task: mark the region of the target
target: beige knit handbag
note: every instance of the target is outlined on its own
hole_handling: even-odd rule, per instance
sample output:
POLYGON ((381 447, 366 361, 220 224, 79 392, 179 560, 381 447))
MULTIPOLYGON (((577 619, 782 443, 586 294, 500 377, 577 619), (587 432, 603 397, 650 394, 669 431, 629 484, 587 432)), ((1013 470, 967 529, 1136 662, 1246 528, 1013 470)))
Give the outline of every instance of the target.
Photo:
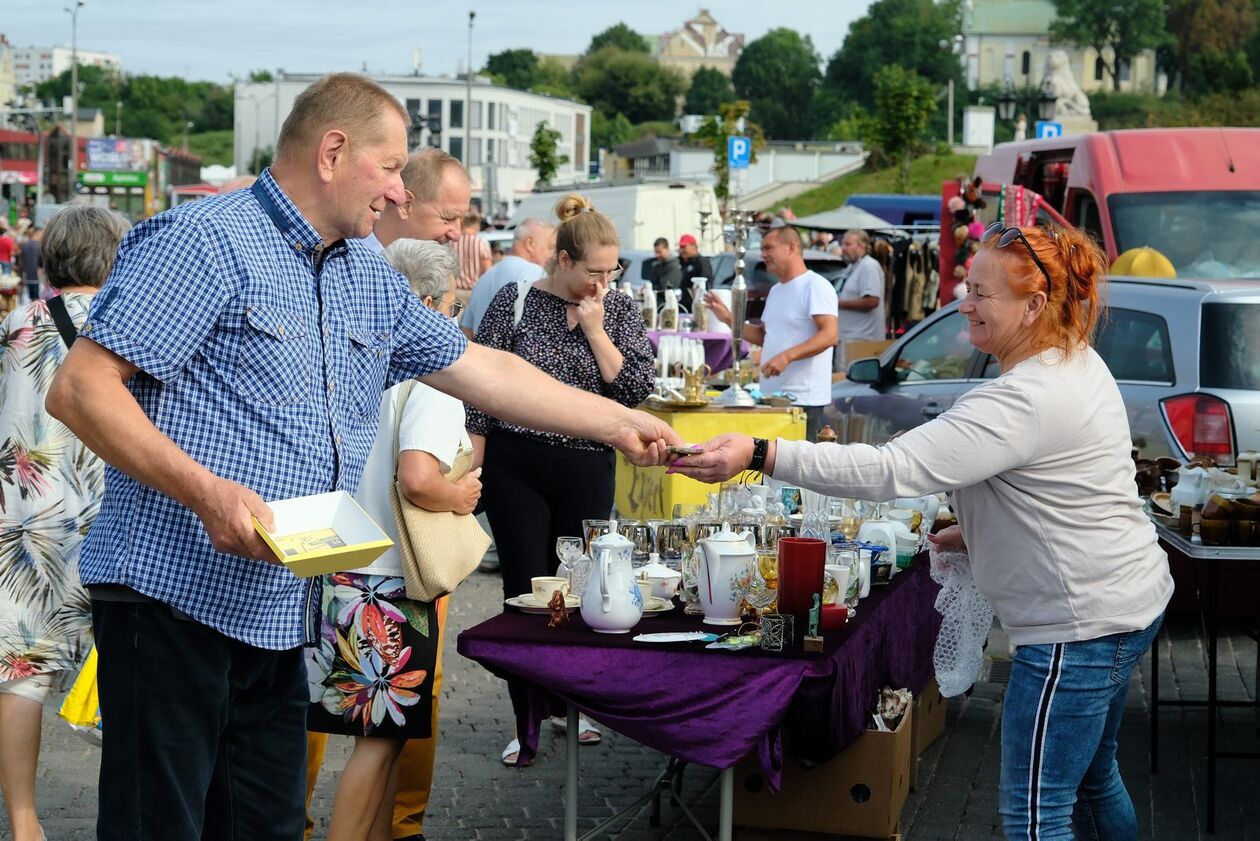
MULTIPOLYGON (((395 459, 394 480, 390 488, 390 498, 398 535, 398 549, 401 557, 407 598, 419 601, 430 602, 453 591, 478 566, 492 540, 472 514, 427 511, 411 503, 402 491, 397 480, 398 456, 398 440, 401 418, 416 381, 411 380, 403 388, 397 405, 394 435, 395 459)), ((473 453, 471 449, 461 448, 446 478, 450 482, 458 481, 472 466, 473 453)))

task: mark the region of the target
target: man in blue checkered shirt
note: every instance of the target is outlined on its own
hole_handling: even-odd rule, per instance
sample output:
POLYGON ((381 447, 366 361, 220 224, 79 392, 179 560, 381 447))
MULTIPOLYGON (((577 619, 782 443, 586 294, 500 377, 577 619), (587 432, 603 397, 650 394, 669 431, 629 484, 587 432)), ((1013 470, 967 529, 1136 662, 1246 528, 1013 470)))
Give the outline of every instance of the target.
POLYGON ((613 444, 640 463, 659 463, 677 436, 657 419, 561 384, 514 356, 467 343, 453 321, 438 317, 409 292, 405 281, 361 243, 387 205, 405 201, 400 173, 407 159, 407 115, 395 99, 372 81, 336 73, 301 93, 281 130, 274 165, 252 188, 177 208, 136 227, 120 247, 114 270, 49 392, 48 409, 109 464, 102 508, 82 547, 79 575, 92 593, 104 735, 97 830, 99 839, 299 839, 303 830, 306 681, 301 650, 319 602, 312 583, 288 573, 254 532, 252 517, 271 527, 270 501, 357 486, 375 434, 382 390, 414 376, 502 419, 613 444))

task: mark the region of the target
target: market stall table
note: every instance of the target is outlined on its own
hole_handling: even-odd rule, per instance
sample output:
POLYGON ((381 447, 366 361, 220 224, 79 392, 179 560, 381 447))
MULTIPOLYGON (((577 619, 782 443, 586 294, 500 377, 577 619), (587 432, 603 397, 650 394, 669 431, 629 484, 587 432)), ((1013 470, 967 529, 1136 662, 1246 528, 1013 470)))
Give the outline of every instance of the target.
MULTIPOLYGON (((703 341, 706 363, 714 373, 731 368, 734 363, 732 334, 728 332, 692 332, 648 330, 647 334, 654 352, 658 349, 659 342, 661 335, 675 335, 686 338, 703 341)), ((748 348, 747 342, 743 342, 741 356, 747 352, 748 348)))
POLYGON ((1163 700, 1159 695, 1159 679, 1158 634, 1152 644, 1151 661, 1151 693, 1153 712, 1151 719, 1151 771, 1158 772, 1159 707, 1164 706, 1205 707, 1207 711, 1207 801, 1206 832, 1215 833, 1216 762, 1219 758, 1260 759, 1260 753, 1223 750, 1218 750, 1218 709, 1224 707, 1260 708, 1260 699, 1253 701, 1219 700, 1217 695, 1218 578, 1220 561, 1260 562, 1260 547, 1215 546, 1202 543, 1198 537, 1188 538, 1159 523, 1155 523, 1158 537, 1166 549, 1180 554, 1193 561, 1205 563, 1207 568, 1204 605, 1201 615, 1205 626, 1208 662, 1207 699, 1163 700))
POLYGON ((540 724, 558 700, 569 707, 565 841, 576 840, 577 746, 576 710, 647 746, 680 761, 723 770, 719 839, 730 840, 733 796, 733 766, 746 755, 755 754, 773 789, 778 786, 784 730, 802 759, 823 763, 861 735, 881 686, 905 687, 919 693, 932 676, 932 653, 941 618, 933 607, 939 588, 928 575, 926 555, 919 556, 912 567, 861 601, 857 614, 842 630, 825 633, 824 653, 705 650, 702 643, 651 645, 631 640, 636 633, 715 630, 679 609, 641 622, 630 634, 608 635, 591 632, 574 611, 567 626, 551 629, 546 616, 506 612, 459 634, 457 650, 507 681, 516 708, 521 762, 530 762, 536 754, 540 724))
MULTIPOLYGON (((685 442, 699 443, 720 434, 739 433, 773 440, 777 438, 799 440, 805 437, 806 421, 804 411, 796 407, 776 408, 772 407, 736 408, 717 406, 711 403, 704 408, 671 410, 641 407, 660 418, 678 432, 685 442)), ((672 518, 674 504, 701 504, 707 502, 707 492, 717 489, 678 474, 666 474, 666 467, 638 467, 618 452, 616 456, 615 505, 620 518, 644 520, 672 518)))

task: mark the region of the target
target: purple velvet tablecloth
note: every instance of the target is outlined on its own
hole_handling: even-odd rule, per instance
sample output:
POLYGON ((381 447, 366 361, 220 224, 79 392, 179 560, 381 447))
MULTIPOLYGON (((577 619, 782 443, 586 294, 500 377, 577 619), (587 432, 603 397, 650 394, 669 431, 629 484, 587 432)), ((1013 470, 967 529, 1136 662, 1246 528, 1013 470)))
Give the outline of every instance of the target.
MULTIPOLYGON (((666 331, 648 330, 647 334, 654 352, 657 350, 660 336, 664 334, 669 335, 678 335, 693 339, 703 340, 706 362, 714 373, 730 368, 733 364, 732 335, 728 332, 694 332, 678 333, 674 331, 666 331)), ((743 351, 747 353, 748 343, 743 342, 743 351)))
POLYGON ((656 750, 693 763, 725 769, 755 750, 772 788, 777 790, 782 760, 782 728, 787 728, 801 758, 817 762, 828 760, 860 735, 881 686, 906 687, 918 694, 932 676, 932 653, 941 618, 933 607, 939 587, 928 576, 926 556, 919 557, 914 566, 861 601, 857 616, 839 631, 826 633, 824 654, 710 651, 700 643, 653 645, 631 641, 636 633, 711 629, 678 608, 667 614, 642 620, 631 634, 607 635, 591 632, 575 610, 567 627, 548 629, 546 616, 506 612, 459 634, 457 650, 509 682, 522 748, 519 762, 530 762, 536 753, 540 725, 558 700, 573 705, 597 721, 656 750))

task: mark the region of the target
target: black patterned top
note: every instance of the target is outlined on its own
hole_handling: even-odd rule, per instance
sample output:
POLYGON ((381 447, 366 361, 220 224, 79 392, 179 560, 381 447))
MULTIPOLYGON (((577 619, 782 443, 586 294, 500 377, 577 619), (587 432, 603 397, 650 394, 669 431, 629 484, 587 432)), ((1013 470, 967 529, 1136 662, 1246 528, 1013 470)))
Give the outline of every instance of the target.
MULTIPOLYGON (((623 356, 623 366, 611 384, 604 381, 594 354, 580 325, 568 328, 566 313, 569 303, 564 299, 533 286, 529 287, 520 324, 513 326, 518 286, 511 283, 498 292, 490 304, 476 334, 477 343, 513 353, 537 367, 558 381, 632 407, 642 402, 654 388, 654 356, 639 309, 631 298, 611 288, 604 301, 604 327, 610 339, 623 356)), ((602 443, 524 428, 505 422, 467 406, 467 426, 469 433, 487 435, 494 429, 502 429, 524 435, 553 445, 585 450, 606 451, 612 449, 602 443)))

